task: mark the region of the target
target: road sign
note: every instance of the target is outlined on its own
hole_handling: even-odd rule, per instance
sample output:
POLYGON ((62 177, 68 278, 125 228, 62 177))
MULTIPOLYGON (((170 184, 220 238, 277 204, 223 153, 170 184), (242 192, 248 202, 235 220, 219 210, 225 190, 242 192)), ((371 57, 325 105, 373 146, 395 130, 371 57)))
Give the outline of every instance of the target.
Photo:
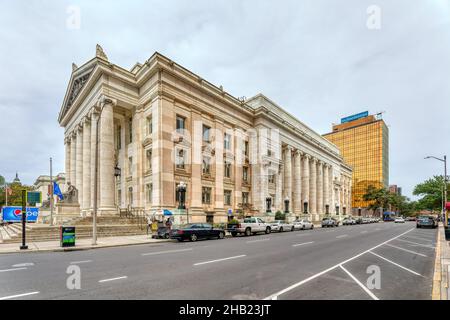
POLYGON ((34 206, 38 203, 41 203, 42 201, 42 196, 41 192, 29 191, 27 193, 27 203, 30 205, 34 206))

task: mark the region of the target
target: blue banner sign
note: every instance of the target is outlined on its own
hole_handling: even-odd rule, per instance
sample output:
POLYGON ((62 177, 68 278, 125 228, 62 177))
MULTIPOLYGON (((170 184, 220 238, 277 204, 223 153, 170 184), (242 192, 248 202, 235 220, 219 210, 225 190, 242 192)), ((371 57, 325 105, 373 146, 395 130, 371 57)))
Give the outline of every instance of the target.
MULTIPOLYGON (((22 208, 20 207, 3 207, 2 212, 3 221, 6 222, 21 222, 22 216, 22 208)), ((27 217, 27 222, 36 222, 39 214, 39 208, 33 207, 27 207, 27 213, 26 211, 27 217)))
POLYGON ((341 118, 341 124, 356 120, 362 118, 366 117, 370 114, 368 113, 370 112, 367 111, 363 112, 353 115, 347 117, 341 118))

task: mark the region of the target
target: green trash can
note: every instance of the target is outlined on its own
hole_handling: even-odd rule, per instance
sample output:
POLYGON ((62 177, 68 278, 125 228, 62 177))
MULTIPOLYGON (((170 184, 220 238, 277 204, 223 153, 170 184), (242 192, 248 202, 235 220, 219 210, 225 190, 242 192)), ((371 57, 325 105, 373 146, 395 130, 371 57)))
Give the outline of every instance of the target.
POLYGON ((61 226, 60 229, 60 241, 61 247, 74 247, 75 245, 76 234, 75 231, 75 227, 71 227, 61 226))

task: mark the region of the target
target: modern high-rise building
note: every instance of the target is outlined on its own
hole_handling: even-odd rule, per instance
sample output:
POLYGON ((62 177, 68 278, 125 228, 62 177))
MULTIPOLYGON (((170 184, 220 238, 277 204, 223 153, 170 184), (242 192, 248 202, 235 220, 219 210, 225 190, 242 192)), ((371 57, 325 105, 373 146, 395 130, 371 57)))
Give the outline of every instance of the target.
POLYGON ((353 167, 352 200, 352 204, 353 210, 355 215, 365 214, 365 209, 371 203, 364 201, 363 197, 369 186, 373 186, 377 188, 383 187, 388 188, 389 184, 389 131, 387 126, 381 117, 381 114, 371 115, 367 111, 347 117, 341 119, 341 123, 332 126, 332 132, 324 135, 324 137, 337 146, 340 150, 345 162, 353 167))

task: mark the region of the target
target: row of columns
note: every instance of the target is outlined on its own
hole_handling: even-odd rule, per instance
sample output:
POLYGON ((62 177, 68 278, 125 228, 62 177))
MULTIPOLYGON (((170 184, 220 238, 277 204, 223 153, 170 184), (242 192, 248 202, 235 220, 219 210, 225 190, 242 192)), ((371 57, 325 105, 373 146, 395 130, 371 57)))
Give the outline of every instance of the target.
POLYGON ((65 164, 66 180, 76 187, 78 191, 78 201, 82 212, 87 213, 91 212, 94 206, 96 163, 97 132, 98 132, 98 190, 97 194, 102 196, 98 198, 98 211, 107 213, 115 211, 114 162, 114 139, 113 116, 113 109, 114 101, 109 99, 104 99, 99 107, 93 107, 91 111, 76 124, 71 132, 66 133, 65 141, 65 164), (97 123, 99 127, 97 131, 97 123))
POLYGON ((300 150, 295 150, 292 146, 287 146, 284 150, 283 164, 284 172, 284 180, 283 185, 284 193, 284 197, 289 199, 290 209, 296 214, 304 213, 305 205, 309 214, 325 214, 327 205, 329 209, 328 213, 334 213, 335 206, 351 208, 350 198, 351 199, 350 193, 351 187, 349 178, 344 177, 340 188, 342 195, 339 199, 333 199, 333 190, 334 186, 333 181, 332 165, 324 162, 300 150))

